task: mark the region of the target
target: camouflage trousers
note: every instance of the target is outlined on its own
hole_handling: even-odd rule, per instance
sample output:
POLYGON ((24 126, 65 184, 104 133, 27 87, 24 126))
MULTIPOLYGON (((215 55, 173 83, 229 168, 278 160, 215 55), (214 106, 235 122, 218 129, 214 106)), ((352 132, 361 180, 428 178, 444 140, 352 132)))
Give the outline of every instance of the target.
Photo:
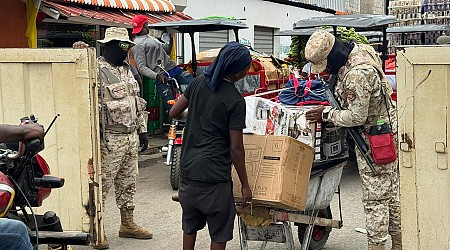
POLYGON ((134 208, 133 198, 136 192, 136 181, 138 173, 138 136, 136 132, 128 134, 116 133, 107 133, 106 134, 108 149, 102 142, 101 145, 102 194, 102 201, 104 206, 107 194, 113 184, 115 187, 115 195, 117 207, 120 209, 125 208, 134 208))
POLYGON ((357 150, 357 161, 363 188, 363 195, 362 200, 366 217, 366 226, 368 242, 371 245, 384 245, 389 235, 396 235, 401 234, 399 184, 399 174, 397 161, 384 165, 374 165, 380 174, 378 175, 374 175, 359 151, 357 150))

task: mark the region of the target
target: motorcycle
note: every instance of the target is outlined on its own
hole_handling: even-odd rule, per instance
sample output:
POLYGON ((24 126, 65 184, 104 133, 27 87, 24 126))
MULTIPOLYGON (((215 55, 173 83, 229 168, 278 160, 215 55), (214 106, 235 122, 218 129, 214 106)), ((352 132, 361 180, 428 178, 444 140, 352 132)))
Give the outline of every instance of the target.
MULTIPOLYGON (((44 143, 37 138, 28 142, 8 143, 1 145, 0 152, 0 186, 5 187, 0 189, 0 217, 19 220, 26 224, 30 230, 30 238, 35 250, 39 244, 48 244, 50 249, 67 249, 68 245, 88 245, 90 241, 89 234, 85 233, 69 232, 63 232, 62 226, 59 218, 54 211, 48 211, 42 215, 35 215, 32 207, 40 207, 45 199, 49 197, 52 189, 63 187, 65 180, 61 178, 50 175, 50 168, 44 158, 39 154, 44 148, 44 143), (31 216, 26 210, 27 206, 31 212, 31 216)), ((21 125, 35 123, 37 123, 37 119, 32 115, 21 119, 21 125)), ((43 136, 48 132, 58 116, 55 117, 43 136)))
MULTIPOLYGON (((171 169, 170 176, 170 182, 172 189, 177 190, 179 185, 180 173, 180 168, 181 150, 183 139, 184 130, 186 123, 187 114, 187 110, 183 112, 182 119, 178 120, 177 119, 173 119, 170 124, 164 124, 164 127, 169 127, 168 138, 168 142, 167 147, 163 147, 162 151, 168 153, 165 155, 166 159, 165 164, 171 169)), ((182 96, 187 86, 179 84, 175 78, 168 77, 166 84, 172 87, 175 99, 173 100, 169 100, 167 104, 174 105, 178 99, 182 96)), ((158 60, 158 67, 169 76, 169 74, 162 65, 162 60, 158 60)))

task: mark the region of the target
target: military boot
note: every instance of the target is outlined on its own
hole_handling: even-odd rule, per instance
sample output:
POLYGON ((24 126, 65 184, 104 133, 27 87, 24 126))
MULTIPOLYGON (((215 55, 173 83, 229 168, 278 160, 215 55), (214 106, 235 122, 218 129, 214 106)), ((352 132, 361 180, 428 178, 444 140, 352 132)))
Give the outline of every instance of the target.
POLYGON ((392 243, 392 250, 402 250, 402 235, 400 234, 396 235, 391 235, 392 243))
POLYGON ((385 245, 373 245, 369 244, 368 246, 368 250, 385 250, 385 245))
POLYGON ((95 250, 96 249, 107 249, 109 248, 109 244, 105 235, 104 239, 105 240, 93 246, 95 250))
POLYGON ((151 239, 153 235, 151 232, 135 224, 133 217, 133 209, 121 209, 121 223, 119 233, 119 237, 126 238, 147 239, 151 239))

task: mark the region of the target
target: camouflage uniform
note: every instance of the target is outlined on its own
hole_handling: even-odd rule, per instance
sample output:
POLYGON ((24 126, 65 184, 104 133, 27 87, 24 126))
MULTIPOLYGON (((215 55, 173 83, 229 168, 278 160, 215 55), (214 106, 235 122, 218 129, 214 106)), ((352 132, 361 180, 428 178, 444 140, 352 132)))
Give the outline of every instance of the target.
MULTIPOLYGON (((348 57, 346 64, 340 68, 336 88, 336 93, 343 110, 325 109, 324 113, 329 115, 323 115, 324 121, 328 121, 338 126, 347 127, 362 127, 366 131, 380 119, 389 122, 388 109, 391 118, 393 130, 396 130, 396 115, 390 97, 392 90, 386 79, 381 67, 381 61, 373 48, 367 45, 355 45, 348 57), (386 97, 389 109, 386 106, 383 92, 386 97)), ((377 249, 383 249, 389 233, 392 237, 394 249, 401 249, 400 211, 398 161, 384 165, 374 165, 380 174, 374 176, 360 152, 356 149, 358 166, 363 186, 363 196, 362 200, 366 216, 366 228, 368 232, 369 249, 375 249, 373 246, 381 246, 377 249)), ((312 62, 311 72, 316 73, 324 71, 327 65, 329 55, 335 43, 335 37, 325 30, 315 32, 309 39, 305 49, 305 57, 312 62)), ((368 145, 368 140, 363 136, 368 145)))
MULTIPOLYGON (((390 119, 387 115, 385 101, 383 95, 384 91, 386 96, 394 132, 396 134, 396 115, 395 110, 390 104, 390 94, 392 90, 381 70, 380 62, 373 49, 366 45, 356 45, 350 54, 347 64, 340 69, 338 82, 336 86, 336 92, 339 100, 344 110, 330 110, 328 120, 338 126, 349 127, 363 126, 366 131, 380 119, 388 123, 390 119), (380 90, 383 85, 383 91, 380 90)), ((401 234, 400 223, 400 211, 398 162, 382 165, 373 165, 381 173, 377 175, 373 174, 359 150, 356 150, 358 167, 363 186, 363 203, 366 216, 366 226, 369 245, 384 245, 388 238, 388 234, 397 235, 401 234)), ((364 136, 365 142, 369 145, 368 139, 364 136)))
POLYGON ((136 191, 136 180, 138 172, 138 143, 139 145, 138 133, 142 133, 146 132, 146 128, 143 115, 143 111, 146 104, 144 100, 139 97, 139 86, 130 70, 128 65, 117 67, 113 66, 100 57, 98 61, 102 92, 100 90, 99 97, 103 92, 103 99, 99 98, 100 106, 100 110, 103 102, 103 109, 105 112, 100 118, 101 125, 104 117, 105 131, 101 144, 102 180, 102 192, 103 204, 109 190, 114 182, 116 202, 119 209, 126 208, 130 209, 134 208, 133 198, 136 191))

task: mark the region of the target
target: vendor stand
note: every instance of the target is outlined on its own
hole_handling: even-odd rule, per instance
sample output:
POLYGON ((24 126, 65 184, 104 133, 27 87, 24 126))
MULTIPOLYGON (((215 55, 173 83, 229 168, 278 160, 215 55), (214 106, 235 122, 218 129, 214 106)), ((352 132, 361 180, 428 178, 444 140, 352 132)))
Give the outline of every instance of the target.
MULTIPOLYGON (((210 66, 215 57, 219 53, 220 47, 213 51, 200 52, 210 57, 203 60, 199 60, 199 55, 196 51, 195 44, 195 38, 194 34, 200 32, 207 32, 223 30, 232 30, 235 35, 235 40, 239 43, 239 30, 248 28, 246 24, 240 20, 220 19, 195 19, 193 20, 171 22, 163 22, 150 25, 150 28, 162 30, 171 29, 183 34, 189 34, 191 40, 192 50, 192 58, 190 62, 184 62, 181 66, 185 69, 189 70, 194 76, 203 74, 207 67, 210 66)), ((252 66, 246 77, 235 85, 244 87, 237 88, 243 96, 251 95, 257 92, 264 92, 270 90, 280 89, 289 78, 289 71, 287 67, 283 67, 283 62, 270 55, 266 55, 249 48, 253 58, 252 66)))

